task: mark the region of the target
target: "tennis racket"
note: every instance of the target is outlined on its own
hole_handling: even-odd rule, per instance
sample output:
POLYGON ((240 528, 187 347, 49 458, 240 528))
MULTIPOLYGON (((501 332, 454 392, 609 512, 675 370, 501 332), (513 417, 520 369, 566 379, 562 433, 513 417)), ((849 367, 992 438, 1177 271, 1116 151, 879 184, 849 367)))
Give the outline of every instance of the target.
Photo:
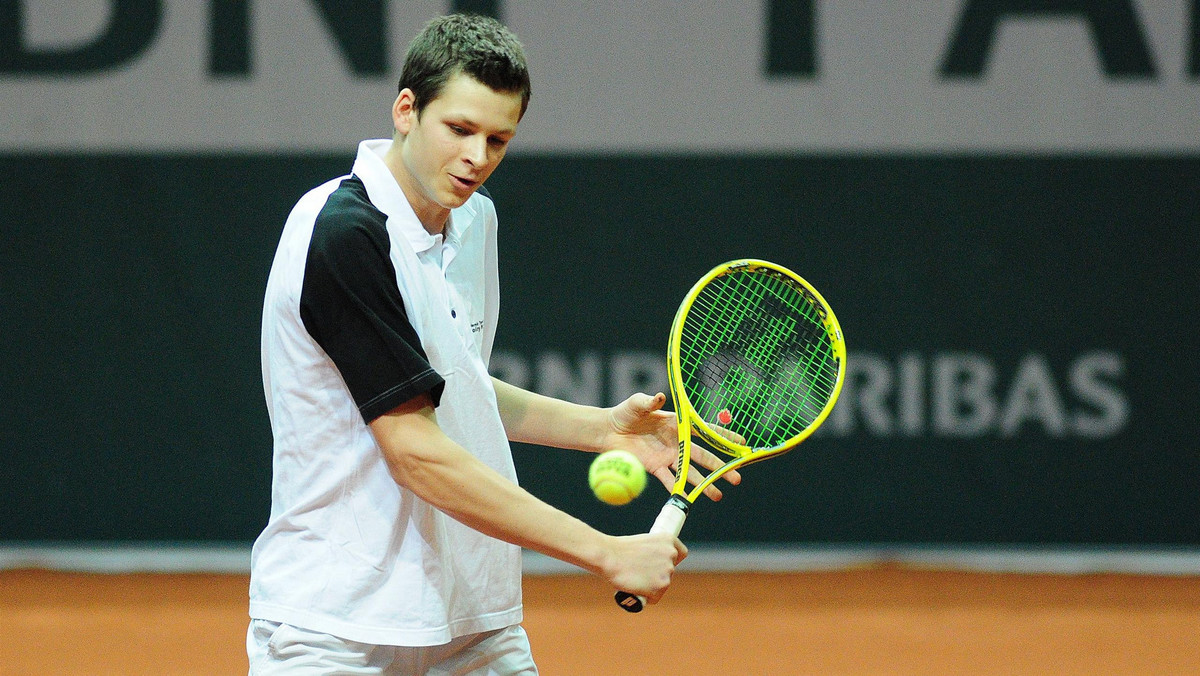
MULTIPOLYGON (((667 351, 667 368, 678 426, 679 454, 673 490, 649 532, 679 534, 692 504, 710 484, 731 470, 787 452, 811 435, 830 413, 842 388, 845 372, 846 351, 841 329, 829 305, 809 283, 783 266, 761 260, 741 259, 718 265, 695 284, 681 303, 673 322, 667 351), (693 435, 713 450, 732 458, 688 491, 688 475, 693 435)), ((631 613, 643 610, 645 598, 619 590, 615 595, 618 605, 631 613)))

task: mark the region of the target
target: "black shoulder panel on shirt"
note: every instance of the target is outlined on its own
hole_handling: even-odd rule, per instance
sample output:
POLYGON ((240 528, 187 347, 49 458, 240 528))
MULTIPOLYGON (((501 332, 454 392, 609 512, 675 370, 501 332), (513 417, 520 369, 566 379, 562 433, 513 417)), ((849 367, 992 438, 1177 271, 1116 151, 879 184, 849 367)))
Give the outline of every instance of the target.
POLYGON ((360 179, 351 175, 330 195, 316 219, 308 251, 299 311, 306 330, 334 362, 367 423, 419 394, 428 392, 437 406, 445 381, 434 371, 406 312, 390 255, 390 241, 386 227, 387 217, 372 204, 360 179))

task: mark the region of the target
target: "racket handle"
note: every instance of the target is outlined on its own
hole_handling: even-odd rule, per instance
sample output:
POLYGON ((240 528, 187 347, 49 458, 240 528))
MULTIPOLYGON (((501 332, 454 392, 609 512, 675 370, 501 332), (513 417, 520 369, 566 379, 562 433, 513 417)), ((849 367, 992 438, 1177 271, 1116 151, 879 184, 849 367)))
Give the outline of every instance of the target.
MULTIPOLYGON (((677 537, 681 531, 683 525, 686 518, 689 505, 686 500, 677 495, 673 495, 663 507, 650 530, 650 534, 669 533, 677 537)), ((614 597, 617 604, 626 611, 633 613, 641 612, 646 604, 646 599, 638 595, 623 591, 617 591, 614 597)))

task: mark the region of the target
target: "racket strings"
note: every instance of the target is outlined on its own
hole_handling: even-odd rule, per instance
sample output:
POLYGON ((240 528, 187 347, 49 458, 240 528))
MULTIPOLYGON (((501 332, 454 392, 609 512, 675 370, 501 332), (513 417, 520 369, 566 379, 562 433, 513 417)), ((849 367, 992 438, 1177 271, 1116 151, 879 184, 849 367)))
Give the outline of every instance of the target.
POLYGON ((818 418, 834 394, 839 366, 819 302, 804 287, 790 278, 766 268, 723 275, 712 280, 696 297, 684 321, 680 336, 680 369, 688 399, 701 419, 742 435, 751 448, 777 447, 804 431, 818 418))

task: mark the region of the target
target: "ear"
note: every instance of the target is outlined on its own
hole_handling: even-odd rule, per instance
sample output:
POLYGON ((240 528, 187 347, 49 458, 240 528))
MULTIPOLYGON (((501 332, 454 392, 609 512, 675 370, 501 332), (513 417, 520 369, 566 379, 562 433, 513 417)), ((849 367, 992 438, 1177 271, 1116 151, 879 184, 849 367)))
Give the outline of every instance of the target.
POLYGON ((415 123, 417 114, 415 107, 415 95, 411 89, 406 88, 401 90, 393 105, 392 111, 393 123, 396 132, 402 135, 407 135, 415 123))

